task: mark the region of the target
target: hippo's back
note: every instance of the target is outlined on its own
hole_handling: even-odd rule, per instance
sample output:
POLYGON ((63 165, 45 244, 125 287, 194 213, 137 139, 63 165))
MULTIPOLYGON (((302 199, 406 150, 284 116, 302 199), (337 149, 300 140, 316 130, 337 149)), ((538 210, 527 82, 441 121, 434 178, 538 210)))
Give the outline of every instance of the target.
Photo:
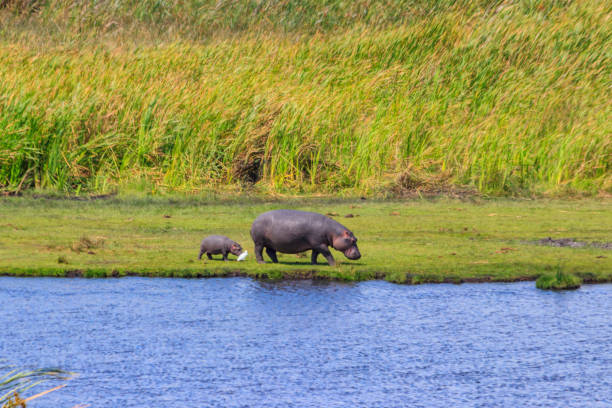
POLYGON ((293 210, 274 210, 262 214, 257 217, 252 224, 251 233, 254 242, 276 249, 282 252, 291 253, 300 252, 310 249, 315 245, 326 243, 328 235, 331 229, 335 227, 336 222, 321 214, 309 212, 293 210))
POLYGON ((305 232, 305 231, 320 227, 330 221, 327 217, 321 214, 310 212, 295 210, 282 209, 269 211, 261 214, 255 219, 252 225, 252 231, 262 228, 267 231, 272 231, 282 229, 298 229, 305 232))
POLYGON ((206 247, 220 247, 224 245, 225 244, 230 243, 233 241, 232 240, 225 236, 221 235, 212 235, 205 237, 202 241, 202 245, 206 247))

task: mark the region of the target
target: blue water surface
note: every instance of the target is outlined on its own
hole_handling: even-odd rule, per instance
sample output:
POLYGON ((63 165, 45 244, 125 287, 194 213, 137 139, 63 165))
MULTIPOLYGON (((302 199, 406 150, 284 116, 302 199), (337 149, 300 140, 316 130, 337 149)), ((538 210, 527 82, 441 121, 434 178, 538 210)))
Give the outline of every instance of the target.
POLYGON ((67 387, 36 400, 31 407, 71 407, 82 402, 97 407, 470 407, 611 407, 612 399, 612 285, 587 285, 576 291, 559 293, 536 290, 534 283, 401 286, 379 281, 351 284, 311 281, 272 283, 239 278, 193 280, 137 278, 105 279, 4 278, 0 278, 0 358, 23 368, 54 366, 80 373, 67 387))

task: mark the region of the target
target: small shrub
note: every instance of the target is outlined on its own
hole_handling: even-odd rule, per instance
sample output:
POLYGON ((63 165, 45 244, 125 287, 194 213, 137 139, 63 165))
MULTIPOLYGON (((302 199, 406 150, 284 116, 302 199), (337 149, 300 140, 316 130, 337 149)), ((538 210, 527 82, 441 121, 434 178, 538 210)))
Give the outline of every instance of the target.
POLYGON ((61 264, 67 264, 69 263, 67 257, 63 255, 60 255, 57 260, 58 263, 61 264))

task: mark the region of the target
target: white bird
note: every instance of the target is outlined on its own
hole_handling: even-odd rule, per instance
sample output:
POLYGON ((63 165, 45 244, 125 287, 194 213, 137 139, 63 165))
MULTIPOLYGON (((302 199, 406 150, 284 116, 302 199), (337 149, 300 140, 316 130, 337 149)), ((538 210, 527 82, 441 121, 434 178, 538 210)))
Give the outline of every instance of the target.
POLYGON ((248 255, 248 251, 245 250, 245 251, 238 256, 237 261, 244 261, 242 260, 246 259, 247 255, 248 255))

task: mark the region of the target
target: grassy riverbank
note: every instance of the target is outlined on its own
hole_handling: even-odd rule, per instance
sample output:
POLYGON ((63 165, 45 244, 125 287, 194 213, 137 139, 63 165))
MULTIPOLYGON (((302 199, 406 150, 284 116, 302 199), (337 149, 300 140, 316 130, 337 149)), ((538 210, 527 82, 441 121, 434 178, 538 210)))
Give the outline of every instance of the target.
POLYGON ((562 194, 594 195, 611 190, 611 57, 610 3, 601 0, 573 1, 348 1, 182 1, 176 2, 119 0, 54 1, 0 0, 0 192, 10 193, 34 187, 64 191, 195 191, 249 186, 262 194, 277 192, 385 196, 413 191, 446 191, 460 188, 501 195, 562 194))
POLYGON ((0 274, 27 276, 80 276, 97 277, 130 275, 191 277, 241 275, 264 278, 313 278, 354 280, 381 279, 408 283, 437 282, 533 280, 542 273, 561 270, 581 277, 585 282, 612 281, 612 251, 594 247, 566 248, 533 245, 534 241, 548 237, 556 238, 569 237, 586 242, 610 241, 612 236, 611 200, 550 201, 502 200, 468 202, 444 199, 434 201, 378 202, 367 200, 341 201, 292 199, 270 203, 243 200, 225 202, 192 198, 131 198, 127 197, 90 201, 55 199, 13 198, 0 200, 0 274), (356 233, 363 256, 359 261, 349 261, 336 251, 332 251, 339 263, 337 267, 309 265, 309 256, 280 255, 280 265, 255 263, 249 232, 251 222, 261 212, 276 208, 292 208, 339 214, 335 218, 356 233), (199 242, 206 234, 225 234, 241 243, 250 253, 246 262, 197 261, 199 242))

